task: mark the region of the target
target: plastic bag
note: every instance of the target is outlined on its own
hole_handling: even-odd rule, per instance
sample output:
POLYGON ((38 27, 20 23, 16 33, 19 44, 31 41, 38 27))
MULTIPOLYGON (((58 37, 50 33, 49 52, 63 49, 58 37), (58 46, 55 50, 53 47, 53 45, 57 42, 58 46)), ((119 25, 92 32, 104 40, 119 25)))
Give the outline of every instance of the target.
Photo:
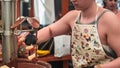
POLYGON ((62 36, 58 36, 54 37, 54 56, 57 57, 61 57, 66 55, 70 55, 70 42, 71 36, 69 35, 60 35, 62 36))

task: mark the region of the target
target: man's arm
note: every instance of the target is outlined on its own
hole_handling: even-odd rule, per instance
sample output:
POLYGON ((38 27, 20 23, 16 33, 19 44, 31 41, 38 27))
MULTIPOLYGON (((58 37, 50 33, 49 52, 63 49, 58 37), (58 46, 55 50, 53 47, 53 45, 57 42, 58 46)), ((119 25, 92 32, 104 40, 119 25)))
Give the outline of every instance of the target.
POLYGON ((74 10, 76 11, 71 11, 69 12, 65 15, 59 20, 52 24, 38 31, 38 37, 37 35, 38 40, 37 43, 42 42, 49 39, 49 38, 60 35, 66 34, 70 32, 71 32, 73 24, 75 21, 78 15, 79 11, 74 10))
MULTIPOLYGON (((103 16, 104 18, 104 23, 106 24, 104 24, 107 37, 106 41, 107 39, 107 44, 114 50, 118 57, 112 61, 108 63, 102 64, 99 66, 102 68, 120 68, 120 22, 117 17, 117 16, 112 13, 109 12, 107 13, 103 16)), ((96 65, 95 67, 97 68, 96 65)))

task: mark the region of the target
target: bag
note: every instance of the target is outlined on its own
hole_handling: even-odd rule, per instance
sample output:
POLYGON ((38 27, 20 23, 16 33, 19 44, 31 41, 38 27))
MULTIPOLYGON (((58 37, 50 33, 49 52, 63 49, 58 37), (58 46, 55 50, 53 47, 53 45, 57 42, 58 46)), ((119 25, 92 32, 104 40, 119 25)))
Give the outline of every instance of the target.
POLYGON ((57 57, 61 57, 66 55, 70 55, 70 42, 71 36, 69 35, 60 35, 62 36, 58 36, 54 37, 54 56, 57 57))
POLYGON ((50 52, 50 54, 54 54, 54 43, 53 38, 52 38, 48 40, 39 44, 38 49, 39 50, 49 50, 50 52))

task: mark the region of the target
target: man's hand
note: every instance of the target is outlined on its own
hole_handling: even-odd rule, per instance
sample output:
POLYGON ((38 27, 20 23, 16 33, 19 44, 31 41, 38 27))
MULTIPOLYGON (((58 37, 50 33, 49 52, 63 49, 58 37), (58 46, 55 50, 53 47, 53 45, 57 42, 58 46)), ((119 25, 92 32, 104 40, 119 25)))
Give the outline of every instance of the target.
POLYGON ((27 35, 25 39, 25 44, 27 45, 36 44, 37 40, 36 36, 30 33, 30 34, 27 35))

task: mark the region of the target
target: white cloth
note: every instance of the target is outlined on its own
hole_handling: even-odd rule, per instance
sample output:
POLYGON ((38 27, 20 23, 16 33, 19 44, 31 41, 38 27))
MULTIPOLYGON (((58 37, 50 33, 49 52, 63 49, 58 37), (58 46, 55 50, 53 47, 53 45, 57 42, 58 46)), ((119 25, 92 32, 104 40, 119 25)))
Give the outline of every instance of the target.
POLYGON ((34 0, 34 7, 35 17, 38 18, 39 22, 40 20, 40 24, 44 25, 53 23, 54 19, 55 21, 55 17, 54 4, 54 0, 34 0))
POLYGON ((98 6, 103 7, 103 0, 96 0, 96 2, 98 6))

